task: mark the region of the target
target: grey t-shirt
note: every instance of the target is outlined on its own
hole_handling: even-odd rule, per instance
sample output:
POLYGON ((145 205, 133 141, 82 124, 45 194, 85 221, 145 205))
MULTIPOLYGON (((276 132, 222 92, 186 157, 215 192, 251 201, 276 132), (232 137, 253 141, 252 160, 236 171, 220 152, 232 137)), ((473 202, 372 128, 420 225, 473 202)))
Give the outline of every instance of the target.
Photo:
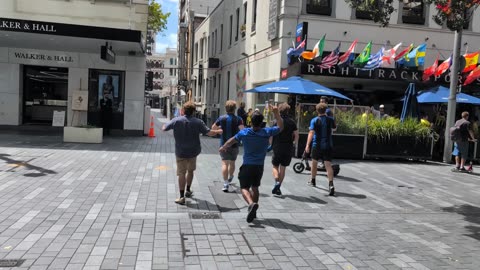
POLYGON ((459 127, 460 129, 460 140, 463 141, 468 141, 468 140, 470 137, 469 131, 472 130, 472 126, 470 122, 469 121, 462 118, 461 120, 456 121, 455 126, 459 127))
POLYGON ((203 121, 197 118, 193 117, 184 116, 180 116, 173 119, 165 125, 165 131, 173 129, 174 136, 175 140, 175 153, 177 157, 182 158, 193 158, 199 155, 201 151, 201 147, 199 135, 202 134, 207 134, 210 130, 203 121))

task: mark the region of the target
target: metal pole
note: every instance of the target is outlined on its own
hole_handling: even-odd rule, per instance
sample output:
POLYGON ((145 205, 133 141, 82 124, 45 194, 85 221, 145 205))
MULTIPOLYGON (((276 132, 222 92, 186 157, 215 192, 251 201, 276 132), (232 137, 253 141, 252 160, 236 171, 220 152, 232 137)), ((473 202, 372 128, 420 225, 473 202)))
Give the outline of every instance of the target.
POLYGON ((452 61, 453 61, 451 69, 450 95, 448 100, 447 117, 446 121, 445 138, 444 150, 443 161, 446 163, 450 163, 451 159, 452 149, 452 142, 450 139, 450 129, 454 124, 456 116, 456 98, 458 79, 460 57, 460 53, 462 36, 462 29, 458 29, 460 30, 455 31, 454 46, 452 61))

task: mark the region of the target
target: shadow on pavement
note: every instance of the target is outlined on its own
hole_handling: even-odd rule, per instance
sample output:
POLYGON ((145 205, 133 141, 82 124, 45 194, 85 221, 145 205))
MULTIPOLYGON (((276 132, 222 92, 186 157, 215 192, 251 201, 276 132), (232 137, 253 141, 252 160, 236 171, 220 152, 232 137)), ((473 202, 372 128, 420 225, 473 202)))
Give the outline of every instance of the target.
POLYGON ((274 196, 280 199, 291 199, 299 202, 312 203, 323 204, 327 204, 327 202, 320 199, 316 197, 312 196, 300 196, 289 194, 285 195, 285 194, 281 196, 274 196))
MULTIPOLYGON (((358 199, 366 199, 367 197, 366 195, 360 194, 354 194, 342 192, 337 191, 337 189, 335 189, 335 196, 333 197, 346 197, 358 199)), ((328 189, 321 187, 315 186, 317 187, 312 187, 314 188, 322 190, 323 190, 327 193, 324 195, 328 196, 328 189)))
POLYGON ((299 225, 286 222, 279 219, 273 219, 268 218, 264 219, 258 219, 254 220, 253 225, 250 225, 250 227, 261 228, 265 228, 266 226, 271 227, 273 227, 279 229, 287 229, 292 231, 293 232, 300 232, 302 233, 307 231, 308 230, 323 230, 323 227, 307 226, 299 225))
MULTIPOLYGON (((464 220, 470 223, 472 223, 480 225, 480 208, 471 205, 465 204, 459 206, 442 208, 443 211, 452 213, 456 213, 464 216, 464 220)), ((471 233, 465 235, 468 236, 476 240, 480 241, 480 226, 465 226, 465 230, 466 229, 471 233)))
POLYGON ((335 180, 339 180, 351 182, 362 182, 362 181, 355 178, 349 177, 338 175, 333 179, 335 180))
POLYGON ((13 167, 7 171, 12 171, 16 168, 23 167, 27 170, 33 170, 39 172, 37 173, 28 173, 24 174, 24 176, 29 177, 39 177, 44 176, 48 174, 56 174, 56 172, 55 171, 32 165, 28 162, 30 162, 36 158, 33 158, 27 161, 15 160, 11 158, 8 157, 11 155, 5 154, 0 154, 0 160, 6 161, 5 162, 9 165, 13 167))
POLYGON ((196 204, 191 204, 187 203, 186 206, 189 208, 196 209, 204 211, 210 211, 229 212, 233 212, 231 211, 239 212, 239 210, 236 206, 235 208, 222 206, 216 204, 212 204, 211 202, 193 197, 194 198, 190 199, 196 202, 196 204))

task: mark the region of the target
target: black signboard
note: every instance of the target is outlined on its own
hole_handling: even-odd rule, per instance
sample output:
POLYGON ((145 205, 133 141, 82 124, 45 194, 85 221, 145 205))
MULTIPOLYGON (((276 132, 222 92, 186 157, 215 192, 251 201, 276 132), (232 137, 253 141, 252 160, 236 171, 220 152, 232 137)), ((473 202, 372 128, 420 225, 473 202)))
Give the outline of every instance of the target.
POLYGON ((115 63, 115 55, 114 51, 113 51, 111 46, 108 46, 108 42, 106 45, 102 46, 101 47, 101 59, 105 60, 105 61, 110 63, 113 64, 115 63))
POLYGON ((209 58, 208 63, 208 68, 216 68, 216 69, 220 68, 220 62, 219 58, 209 58))
POLYGON ((145 81, 145 90, 148 91, 152 91, 153 87, 153 75, 154 75, 152 71, 148 71, 146 72, 145 81))
POLYGON ((199 64, 198 75, 199 73, 198 84, 201 85, 202 85, 203 79, 203 65, 201 64, 199 64))
POLYGON ((304 48, 307 48, 307 43, 308 27, 308 23, 306 22, 302 22, 297 25, 296 30, 295 47, 297 48, 305 39, 305 44, 304 48))
POLYGON ((77 37, 97 39, 133 42, 141 42, 141 31, 101 27, 57 23, 14 19, 8 18, 0 18, 0 31, 23 32, 30 33, 77 37))

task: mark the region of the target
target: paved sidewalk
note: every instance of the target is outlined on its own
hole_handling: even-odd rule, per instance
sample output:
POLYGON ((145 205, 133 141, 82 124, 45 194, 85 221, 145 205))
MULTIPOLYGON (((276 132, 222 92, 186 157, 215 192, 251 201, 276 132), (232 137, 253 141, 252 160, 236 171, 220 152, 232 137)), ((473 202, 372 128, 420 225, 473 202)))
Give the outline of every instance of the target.
POLYGON ((156 138, 134 137, 107 138, 102 145, 62 143, 61 137, 53 136, 0 134, 0 259, 24 259, 23 265, 11 269, 349 269, 479 269, 480 262, 480 176, 473 174, 451 173, 448 166, 426 163, 354 161, 342 161, 340 176, 336 180, 337 197, 327 197, 327 182, 322 175, 317 178, 318 188, 307 187, 308 174, 295 174, 289 167, 280 198, 272 196, 271 158, 267 157, 257 220, 251 224, 245 223, 246 207, 237 187, 229 194, 221 192, 220 162, 217 139, 202 137, 203 152, 198 159, 198 167, 193 184, 194 196, 184 207, 174 203, 178 191, 175 173, 174 141, 171 133, 160 133, 159 128, 164 119, 156 119, 156 138))

